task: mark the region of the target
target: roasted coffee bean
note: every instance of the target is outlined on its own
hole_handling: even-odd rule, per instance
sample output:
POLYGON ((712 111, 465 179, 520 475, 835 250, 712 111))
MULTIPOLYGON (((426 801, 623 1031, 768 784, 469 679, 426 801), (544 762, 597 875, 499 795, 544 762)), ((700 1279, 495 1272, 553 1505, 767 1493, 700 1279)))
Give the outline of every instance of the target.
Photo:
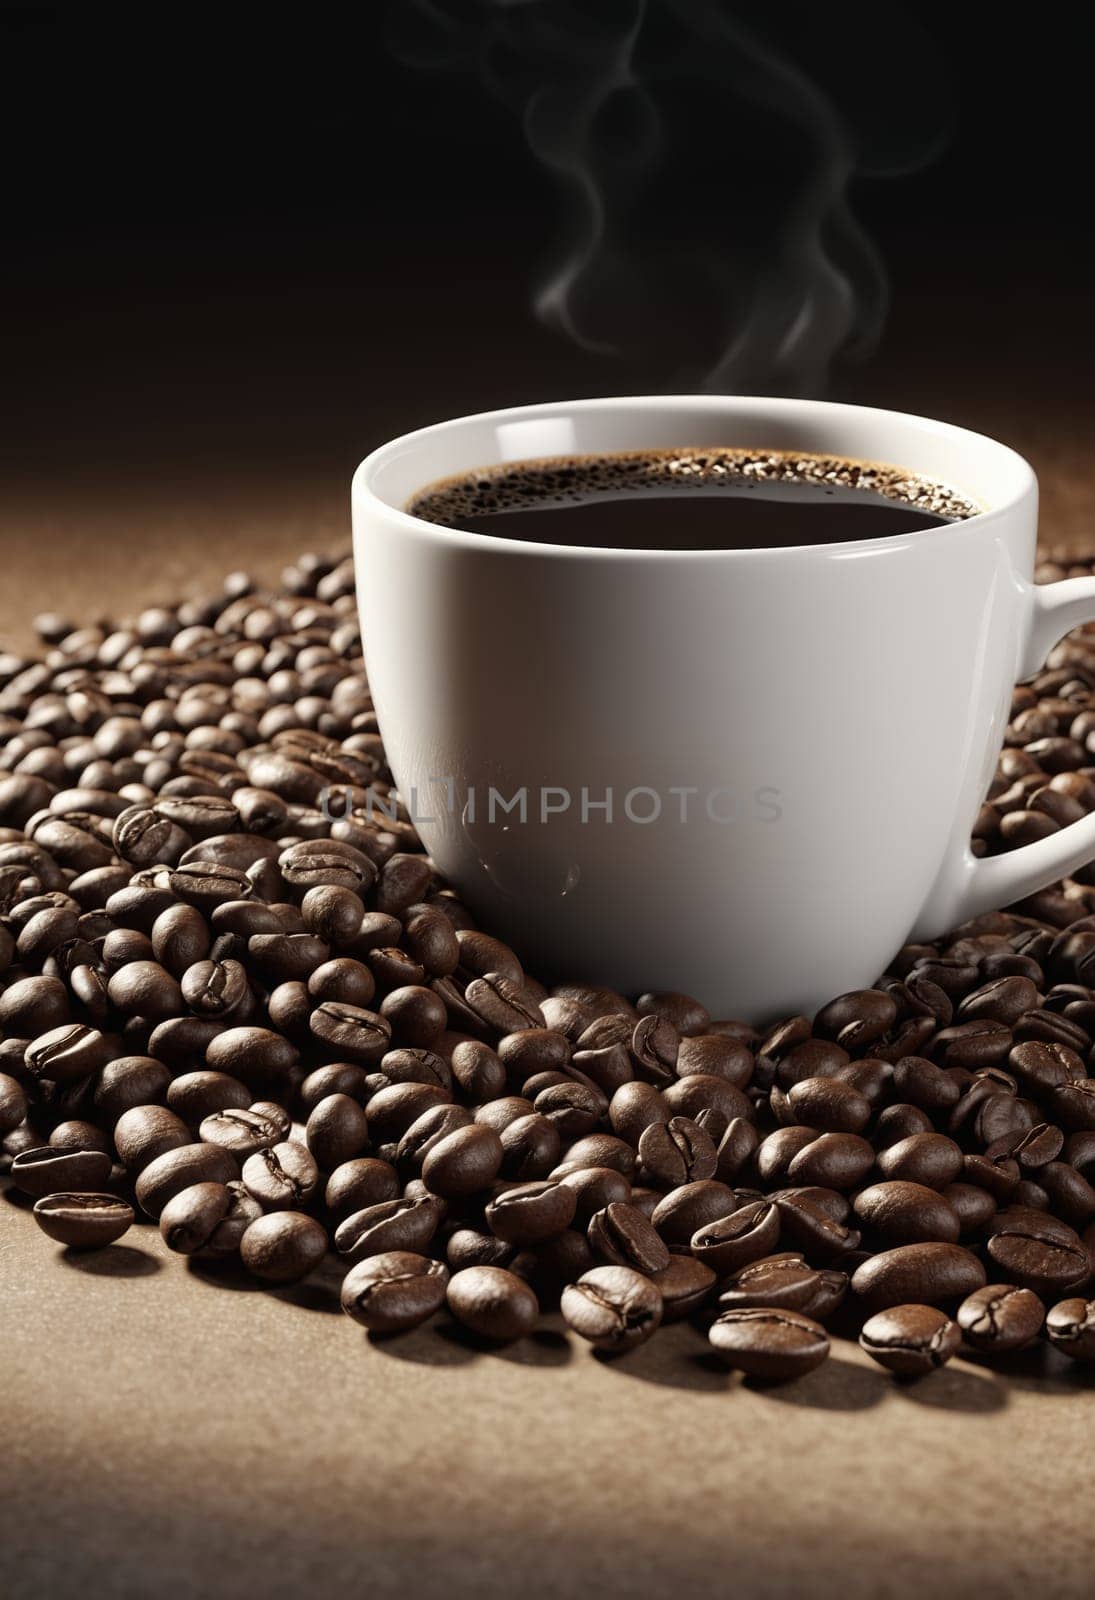
POLYGON ((872 1135, 872 1141, 877 1151, 887 1149, 907 1138, 921 1133, 934 1131, 931 1120, 925 1111, 908 1103, 898 1102, 883 1108, 877 1117, 872 1135))
POLYGON ((950 1110, 960 1098, 959 1088, 943 1069, 923 1057, 909 1055, 895 1063, 893 1074, 894 1089, 901 1101, 915 1106, 928 1113, 950 1110))
POLYGON ((369 1075, 365 1068, 353 1063, 332 1063, 316 1069, 304 1078, 299 1091, 299 1099, 302 1110, 308 1115, 321 1100, 332 1094, 346 1094, 363 1105, 369 1093, 369 1075))
POLYGON ((432 873, 430 865, 426 858, 397 852, 386 861, 381 870, 376 885, 376 904, 379 911, 392 916, 400 916, 410 905, 420 902, 428 887, 432 873))
POLYGON ((452 1133, 472 1125, 473 1121, 471 1114, 466 1108, 453 1104, 442 1104, 430 1108, 413 1121, 396 1145, 395 1160, 401 1169, 419 1173, 428 1153, 452 1133))
POLYGON ((865 1227, 888 1247, 926 1242, 957 1243, 962 1230, 959 1217, 942 1193, 923 1185, 903 1180, 893 1180, 873 1185, 861 1191, 854 1200, 853 1207, 856 1216, 865 1227))
POLYGON ((226 1108, 203 1119, 199 1126, 199 1136, 202 1141, 228 1151, 241 1161, 287 1140, 291 1129, 291 1119, 283 1108, 272 1102, 255 1102, 244 1109, 226 1108))
POLYGON ((718 1158, 714 1143, 708 1134, 691 1119, 677 1116, 664 1123, 653 1123, 642 1132, 638 1144, 638 1156, 650 1180, 667 1189, 675 1188, 686 1183, 712 1178, 718 1166, 718 1158))
POLYGON ((247 1227, 262 1214, 260 1206, 242 1191, 239 1184, 200 1183, 181 1191, 166 1204, 159 1218, 160 1232, 170 1250, 187 1255, 205 1253, 216 1256, 234 1254, 247 1227))
MULTIPOLYGON (((482 1125, 489 1126, 500 1132, 517 1120, 536 1113, 531 1101, 521 1096, 505 1096, 498 1099, 494 1099, 476 1108, 473 1120, 482 1125)), ((633 1166, 634 1162, 633 1153, 628 1152, 633 1166)))
POLYGON ((1082 1227, 1095 1217, 1095 1187, 1079 1172, 1067 1163, 1054 1161, 1038 1169, 1038 1182, 1048 1198, 1050 1208, 1056 1216, 1076 1227, 1082 1227))
POLYGON ((453 1077, 467 1100, 476 1105, 493 1100, 503 1093, 506 1085, 506 1070, 497 1054, 486 1044, 469 1039, 460 1041, 453 1049, 450 1064, 453 1077))
POLYGON ((858 1187, 875 1164, 875 1153, 868 1141, 856 1134, 831 1132, 820 1134, 796 1153, 787 1165, 787 1176, 794 1185, 814 1184, 847 1192, 858 1187))
MULTIPOLYGON (((327 1249, 327 1235, 320 1223, 302 1212, 281 1211, 259 1217, 247 1227, 240 1240, 240 1254, 243 1264, 252 1275, 264 1281, 280 1285, 299 1282, 322 1261, 327 1249)), ((348 1277, 343 1286, 344 1306, 348 1277)))
POLYGON ((561 1312, 571 1330, 597 1348, 611 1353, 622 1353, 643 1343, 655 1332, 662 1320, 663 1308, 661 1295, 650 1279, 629 1268, 621 1266, 604 1266, 591 1269, 562 1291, 561 1312))
POLYGON ((93 1098, 96 1111, 111 1122, 117 1121, 124 1113, 133 1109, 162 1102, 172 1083, 171 1072, 162 1062, 146 1056, 121 1056, 107 1063, 96 1079, 93 1098))
MULTIPOLYGON (((368 967, 356 960, 343 956, 332 958, 315 967, 307 977, 307 993, 313 1004, 329 1000, 360 1006, 369 1006, 375 996, 376 986, 374 978, 368 967)), ((429 998, 443 1014, 443 1008, 431 993, 429 998)))
POLYGON ((193 1136, 183 1120, 164 1106, 152 1104, 139 1106, 126 1110, 115 1124, 113 1138, 119 1160, 132 1172, 139 1172, 152 1161, 166 1152, 193 1143, 193 1136))
POLYGON ((962 1001, 957 1016, 962 1020, 986 1018, 1010 1026, 1038 1004, 1039 996, 1036 984, 1026 977, 1008 976, 998 978, 969 993, 962 1001))
POLYGON ((1046 1318, 1045 1326, 1047 1335, 1054 1346, 1073 1359, 1082 1362, 1095 1361, 1095 1301, 1077 1297, 1066 1299, 1053 1306, 1046 1318))
POLYGON ((610 1166, 629 1178, 633 1175, 636 1165, 636 1154, 630 1145, 610 1134, 594 1133, 576 1141, 565 1151, 565 1160, 557 1170, 560 1176, 563 1170, 574 1171, 590 1166, 610 1166))
POLYGON ((0 1136, 5 1136, 23 1123, 27 1113, 28 1105, 26 1095, 20 1083, 8 1074, 0 1071, 0 1136))
POLYGON ((225 1151, 206 1144, 191 1144, 165 1151, 144 1167, 136 1181, 135 1190, 137 1200, 143 1211, 156 1221, 169 1200, 184 1189, 198 1183, 209 1182, 228 1184, 238 1178, 238 1169, 232 1157, 225 1151))
POLYGON ((672 1250, 688 1251, 694 1235, 703 1227, 730 1216, 740 1208, 734 1189, 716 1180, 701 1180, 675 1188, 658 1202, 650 1220, 672 1250))
POLYGON ((199 961, 186 969, 181 978, 181 993, 184 1003, 196 1014, 218 1018, 238 1014, 250 999, 250 988, 246 971, 238 961, 229 959, 224 961, 208 960, 199 961))
POLYGON ((850 992, 831 1002, 820 1011, 814 1021, 814 1032, 850 1050, 861 1050, 887 1032, 897 1019, 897 1007, 891 996, 879 990, 870 989, 850 992))
POLYGON ((742 1118, 734 1118, 729 1122, 718 1143, 716 1154, 716 1176, 723 1182, 732 1183, 751 1160, 761 1139, 755 1125, 742 1118))
POLYGON ((559 1175, 555 1172, 551 1176, 572 1190, 576 1197, 575 1226, 586 1228, 594 1215, 613 1204, 631 1205, 633 1188, 627 1178, 615 1169, 600 1167, 588 1167, 559 1175))
POLYGON ((957 1180, 963 1169, 962 1151, 954 1140, 938 1133, 921 1133, 910 1136, 879 1152, 877 1159, 878 1168, 887 1180, 909 1182, 937 1190, 957 1180))
POLYGON ((1039 1170, 1054 1161, 1064 1148, 1064 1134, 1060 1129, 1048 1123, 1038 1123, 1032 1127, 1019 1129, 1004 1135, 987 1146, 984 1154, 992 1161, 1002 1156, 1015 1159, 1023 1176, 1036 1176, 1039 1170))
POLYGON ((773 1251, 779 1239, 780 1215, 776 1206, 767 1200, 761 1200, 746 1205, 726 1216, 697 1228, 691 1239, 691 1253, 718 1273, 727 1274, 773 1251))
POLYGON ((828 1260, 857 1249, 860 1243, 860 1234, 827 1211, 811 1197, 815 1191, 809 1189, 797 1190, 774 1191, 769 1197, 778 1210, 781 1228, 789 1242, 815 1259, 828 1260))
POLYGON ((691 1074, 669 1084, 663 1092, 663 1101, 670 1115, 681 1115, 699 1123, 717 1143, 732 1119, 739 1117, 752 1120, 755 1114, 751 1102, 743 1092, 724 1079, 701 1074, 691 1074))
POLYGON ((981 1262, 968 1250, 957 1244, 930 1242, 899 1246, 872 1257, 857 1268, 852 1277, 852 1289, 871 1309, 883 1309, 904 1304, 939 1304, 965 1297, 985 1284, 986 1274, 981 1262))
POLYGON ((37 1198, 60 1192, 72 1193, 101 1191, 110 1175, 111 1160, 109 1155, 99 1150, 76 1151, 57 1149, 47 1145, 26 1150, 15 1156, 11 1164, 10 1175, 15 1186, 25 1194, 37 1198))
POLYGON ((749 1376, 770 1381, 783 1381, 804 1375, 819 1366, 830 1353, 829 1339, 821 1325, 801 1313, 781 1308, 745 1307, 724 1311, 716 1318, 709 1331, 709 1339, 713 1348, 726 1365, 749 1376))
POLYGON ((70 1001, 65 985, 57 978, 42 975, 17 979, 0 992, 0 1025, 9 1037, 36 1038, 68 1024, 70 1019, 70 1001))
POLYGON ((353 1266, 344 1279, 341 1291, 341 1307, 351 1319, 374 1332, 384 1334, 399 1332, 421 1325, 444 1304, 450 1274, 443 1264, 413 1252, 394 1250, 378 1254, 353 1266))
POLYGON ((681 1077, 697 1073, 707 1076, 722 1077, 741 1090, 747 1088, 753 1076, 754 1060, 752 1051, 740 1040, 711 1034, 681 1038, 675 1065, 676 1074, 681 1077))
POLYGON ((994 1198, 1002 1203, 1011 1196, 1020 1180, 1020 1171, 1017 1163, 1009 1157, 990 1158, 971 1152, 963 1157, 961 1177, 966 1182, 986 1189, 994 1198))
POLYGON ((1084 1070, 1082 1059, 1067 1045, 1041 1042, 1025 1042, 1015 1046, 1008 1054, 1008 1066, 1025 1089, 1035 1094, 1044 1093, 1083 1076, 1084 1070))
POLYGON ((242 1181, 248 1193, 266 1210, 295 1210, 308 1201, 319 1184, 319 1171, 316 1161, 306 1146, 290 1139, 261 1150, 247 1158, 242 1167, 242 1181))
POLYGON ((653 1084, 640 1081, 633 1081, 622 1084, 611 1097, 608 1110, 608 1118, 614 1132, 637 1150, 643 1132, 653 1124, 669 1122, 671 1113, 660 1092, 653 1084))
POLYGON ((447 1091, 438 1086, 413 1082, 389 1085, 372 1094, 367 1107, 370 1137, 375 1147, 388 1142, 396 1143, 418 1117, 435 1106, 449 1104, 452 1098, 447 1091))
MULTIPOLYGON (((500 1177, 518 1182, 547 1177, 559 1161, 562 1145, 557 1123, 537 1111, 529 1116, 517 1118, 500 1131, 503 1154, 500 1177)), ((625 1189, 631 1186, 623 1179, 625 1189)))
POLYGON ((588 1240, 595 1256, 608 1263, 632 1268, 649 1276, 661 1271, 669 1264, 670 1252, 650 1221, 636 1208, 625 1202, 612 1202, 591 1217, 588 1229, 588 1240))
POLYGON ((251 1094, 243 1083, 227 1074, 204 1070, 181 1074, 166 1085, 165 1096, 167 1107, 184 1121, 189 1128, 197 1129, 206 1118, 223 1111, 247 1109, 251 1103, 251 1094))
POLYGON ((746 1306, 782 1307, 794 1310, 803 1310, 816 1299, 821 1283, 820 1274, 808 1266, 802 1256, 795 1251, 764 1257, 739 1269, 730 1275, 720 1287, 717 1303, 722 1310, 746 1306))
POLYGON ((256 1026, 233 1026, 223 1030, 210 1039, 205 1051, 205 1063, 208 1068, 234 1076, 248 1084, 286 1077, 296 1065, 299 1058, 296 1048, 278 1033, 256 1026))
POLYGON ((1042 1328, 1045 1317, 1045 1308, 1037 1296, 1028 1289, 1009 1284, 994 1284, 984 1286, 966 1298, 958 1309, 957 1321, 965 1342, 979 1352, 991 1355, 1007 1354, 1025 1348, 1034 1342, 1042 1328))
POLYGON ((711 1024, 710 1015, 702 1003, 691 996, 674 991, 661 991, 641 994, 636 1003, 636 1009, 641 1017, 652 1015, 667 1020, 679 1035, 702 1034, 711 1024))
POLYGON ((818 1131, 812 1128, 787 1126, 776 1130, 761 1141, 755 1153, 755 1165, 762 1182, 766 1184, 776 1184, 787 1175, 791 1162, 797 1154, 818 1139, 818 1131))
POLYGON ((402 1047, 387 1051, 380 1061, 378 1074, 390 1083, 417 1082, 451 1091, 453 1084, 453 1077, 448 1063, 434 1051, 421 1047, 402 1047))
POLYGON ((986 1249, 990 1259, 1008 1279, 1047 1299, 1083 1286, 1092 1273, 1091 1258, 1081 1239, 1068 1225, 1040 1214, 1015 1207, 999 1214, 993 1220, 986 1249))
POLYGON ((833 1078, 812 1077, 799 1081, 790 1088, 787 1098, 796 1123, 808 1125, 825 1132, 859 1134, 871 1119, 871 1104, 868 1098, 849 1084, 833 1078))
POLYGON ((444 1202, 432 1196, 405 1197, 376 1203, 348 1215, 335 1231, 335 1246, 338 1253, 356 1261, 391 1250, 423 1251, 431 1243, 444 1213, 444 1202))
POLYGON ((38 1036, 25 1048, 24 1061, 27 1069, 33 1077, 57 1083, 70 1083, 99 1071, 115 1052, 109 1039, 96 1029, 79 1023, 70 1023, 52 1029, 38 1036))
POLYGON ((473 1228, 458 1228, 447 1240, 445 1253, 448 1266, 454 1272, 477 1266, 507 1266, 518 1255, 513 1246, 507 1244, 490 1234, 480 1232, 473 1228))
POLYGON ((102 1248, 114 1243, 124 1235, 133 1224, 135 1216, 132 1206, 125 1200, 109 1194, 54 1192, 37 1200, 33 1209, 34 1218, 41 1230, 50 1238, 63 1245, 76 1250, 102 1248))
POLYGON ((331 947, 337 949, 350 945, 360 932, 365 914, 365 906, 360 896, 352 888, 327 885, 308 888, 301 901, 301 912, 307 931, 331 947))
POLYGON ((429 1150, 422 1164, 422 1178, 429 1190, 446 1198, 470 1195, 488 1189, 499 1173, 504 1153, 501 1138, 492 1128, 472 1123, 449 1134, 429 1150))
POLYGON ((888 1370, 905 1377, 923 1376, 946 1364, 960 1347, 961 1337, 957 1324, 934 1306, 922 1304, 902 1304, 880 1311, 866 1321, 859 1338, 860 1347, 877 1362, 888 1370))
POLYGON ((819 1281, 813 1297, 802 1309, 803 1314, 823 1323, 834 1314, 845 1300, 850 1284, 847 1272, 831 1268, 822 1268, 817 1275, 819 1281))
POLYGON ((542 1028, 544 1024, 543 1016, 536 1001, 521 983, 517 983, 502 973, 494 972, 472 980, 464 994, 464 1003, 475 1018, 502 1034, 514 1033, 527 1028, 542 1028))
POLYGON ((716 1283, 716 1275, 712 1269, 691 1255, 670 1255, 668 1265, 660 1271, 650 1274, 650 1280, 661 1296, 663 1304, 663 1322, 669 1323, 685 1319, 701 1308, 707 1301, 716 1283))
POLYGON ((347 1094, 336 1093, 323 1098, 311 1111, 306 1126, 306 1142, 319 1167, 329 1173, 361 1153, 368 1145, 368 1124, 365 1109, 347 1094))
POLYGON ((640 1077, 655 1084, 668 1085, 674 1078, 680 1042, 679 1034, 670 1022, 657 1013, 650 1013, 640 1018, 632 1031, 629 1047, 633 1062, 640 1077))
POLYGON ((506 1036, 499 1041, 498 1056, 506 1070, 509 1080, 515 1084, 521 1083, 536 1073, 563 1070, 569 1065, 572 1053, 570 1041, 562 1034, 549 1028, 530 1028, 506 1036))
POLYGON ((959 1220, 960 1237, 967 1238, 978 1234, 994 1213, 996 1208, 996 1198, 985 1189, 962 1181, 948 1186, 940 1192, 942 1197, 952 1208, 959 1220))
POLYGON ((336 1167, 328 1179, 324 1195, 324 1202, 329 1212, 338 1217, 344 1217, 374 1205, 399 1198, 400 1182, 395 1168, 387 1162, 369 1157, 357 1157, 336 1167))
POLYGON ((1049 1108, 1055 1121, 1070 1132, 1095 1130, 1095 1079, 1083 1079, 1060 1085, 1052 1091, 1049 1100, 1049 1108))
POLYGON ((485 1220, 493 1233, 506 1242, 521 1247, 534 1246, 570 1227, 576 1212, 576 1197, 574 1191, 561 1183, 542 1181, 515 1186, 495 1195, 485 1208, 485 1220))
POLYGON ((445 1297, 448 1308, 455 1320, 483 1338, 500 1342, 511 1342, 532 1332, 539 1318, 539 1304, 535 1294, 526 1282, 511 1271, 492 1265, 476 1265, 457 1272, 449 1280, 445 1297))
POLYGON ((379 1062, 391 1045, 391 1025, 386 1018, 365 1008, 333 1001, 323 1001, 312 1013, 309 1024, 311 1032, 316 1039, 349 1061, 367 1064, 379 1062))

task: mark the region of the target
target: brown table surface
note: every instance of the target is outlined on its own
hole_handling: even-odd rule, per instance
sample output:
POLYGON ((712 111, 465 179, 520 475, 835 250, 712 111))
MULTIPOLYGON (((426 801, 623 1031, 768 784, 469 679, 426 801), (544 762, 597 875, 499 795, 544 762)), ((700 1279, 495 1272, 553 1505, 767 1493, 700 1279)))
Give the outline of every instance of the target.
MULTIPOLYGON (((757 1389, 711 1365, 700 1335, 678 1326, 623 1360, 603 1361, 552 1325, 542 1336, 498 1353, 477 1349, 444 1325, 378 1344, 341 1316, 330 1282, 272 1293, 169 1256, 153 1227, 139 1227, 113 1249, 80 1258, 44 1241, 18 1202, 0 1197, 0 1588, 7 1596, 285 1595, 347 1588, 374 1596, 643 1596, 715 1592, 742 1597, 1036 1594, 1046 1600, 1089 1593, 1095 1540, 1088 1501, 1095 1417, 1090 1376, 1053 1354, 1017 1358, 1006 1374, 961 1360, 925 1382, 900 1386, 845 1342, 815 1375, 778 1389, 757 1389)), ((174 467, 121 482, 87 464, 14 490, 0 514, 0 638, 29 643, 28 617, 48 607, 81 619, 199 590, 225 569, 244 565, 269 578, 296 551, 346 540, 346 474, 335 471, 224 476, 174 467)), ((1032 456, 1043 477, 1050 535, 1084 538, 1095 508, 1095 477, 1085 466, 1090 413, 1048 425, 1032 404, 1017 423, 999 392, 959 409, 926 384, 905 403, 995 430, 1032 456)))

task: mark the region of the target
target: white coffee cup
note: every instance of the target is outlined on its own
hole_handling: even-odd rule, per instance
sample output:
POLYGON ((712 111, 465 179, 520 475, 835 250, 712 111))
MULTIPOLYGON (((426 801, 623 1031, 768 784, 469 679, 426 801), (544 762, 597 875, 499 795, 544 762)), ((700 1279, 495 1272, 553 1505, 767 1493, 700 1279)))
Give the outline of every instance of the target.
POLYGON ((907 939, 928 939, 983 911, 1014 902, 1095 856, 1095 816, 1010 853, 979 861, 969 849, 970 830, 1001 749, 1013 681, 1036 673, 1056 640, 1095 614, 1095 578, 1033 586, 1037 489, 1031 466, 1005 445, 948 424, 898 413, 822 402, 705 396, 602 399, 508 409, 431 426, 382 446, 359 466, 352 485, 355 555, 366 667, 393 774, 432 858, 486 929, 508 940, 540 979, 580 978, 626 991, 678 989, 696 995, 717 1015, 759 1020, 814 1008, 838 993, 872 983, 907 939), (408 499, 437 479, 523 458, 710 445, 827 453, 893 464, 953 487, 984 510, 945 527, 858 542, 756 550, 609 550, 536 543, 439 527, 405 512, 408 499))

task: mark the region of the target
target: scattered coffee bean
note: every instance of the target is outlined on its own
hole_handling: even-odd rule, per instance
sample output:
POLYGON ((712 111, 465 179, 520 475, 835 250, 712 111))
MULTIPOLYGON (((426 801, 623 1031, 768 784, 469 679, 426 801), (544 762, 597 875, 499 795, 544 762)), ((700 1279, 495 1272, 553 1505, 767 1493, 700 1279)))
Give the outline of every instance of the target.
POLYGON ((710 1344, 727 1366, 748 1376, 770 1381, 785 1381, 810 1373, 826 1359, 830 1350, 830 1342, 822 1326, 806 1315, 782 1308, 744 1307, 724 1311, 716 1318, 709 1331, 710 1344))
POLYGON ((449 1275, 443 1264, 414 1252, 394 1250, 375 1255, 351 1268, 342 1283, 341 1307, 351 1319, 374 1332, 384 1334, 406 1331, 423 1323, 444 1304, 449 1275))
POLYGON ((328 1242, 325 1230, 315 1219, 301 1212, 286 1210, 259 1217, 247 1227, 240 1241, 240 1253, 243 1264, 252 1275, 272 1284, 283 1285, 300 1281, 319 1264, 326 1252, 328 1242))
POLYGON ((595 1267, 564 1289, 561 1300, 562 1313, 569 1327, 596 1348, 613 1353, 621 1353, 645 1342, 656 1330, 662 1321, 663 1307, 661 1295, 649 1278, 626 1266, 595 1267))
POLYGON ((445 1295, 446 1304, 454 1319, 485 1339, 508 1343, 523 1337, 533 1331, 539 1318, 539 1305, 536 1295, 526 1282, 512 1272, 498 1266, 485 1264, 471 1266, 456 1272, 449 1280, 445 1295))
POLYGON ((972 1348, 986 1354, 995 1355, 1006 1354, 1025 1348, 1035 1340, 1042 1328, 1045 1317, 1045 1307, 1031 1290, 1008 1284, 991 1284, 977 1290, 963 1301, 957 1312, 957 1321, 963 1337, 972 1348))
POLYGON ((859 1338, 860 1345, 873 1359, 888 1370, 905 1377, 922 1376, 944 1365, 959 1349, 961 1338, 958 1325, 934 1306, 919 1304, 901 1304, 876 1313, 864 1325, 859 1338))
POLYGON ((58 1243, 77 1250, 102 1248, 115 1242, 127 1232, 135 1220, 133 1208, 126 1200, 108 1194, 56 1192, 38 1199, 33 1209, 33 1215, 41 1230, 58 1243))
POLYGON ((1046 1318, 1046 1333, 1054 1346, 1073 1359, 1082 1362, 1095 1362, 1095 1302, 1077 1297, 1063 1300, 1051 1308, 1046 1318))

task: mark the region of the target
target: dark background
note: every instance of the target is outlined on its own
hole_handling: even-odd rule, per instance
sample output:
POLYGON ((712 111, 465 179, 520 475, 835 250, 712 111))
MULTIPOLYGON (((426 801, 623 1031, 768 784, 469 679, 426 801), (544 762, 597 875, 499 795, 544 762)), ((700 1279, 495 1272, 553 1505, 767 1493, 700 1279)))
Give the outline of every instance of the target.
MULTIPOLYGON (((532 290, 556 252, 563 218, 557 184, 529 152, 518 115, 468 66, 426 71, 405 61, 425 0, 353 7, 3 7, 0 100, 3 140, 3 449, 13 504, 37 506, 74 484, 116 506, 151 482, 192 483, 197 476, 325 485, 342 502, 349 473, 367 447, 392 433, 454 412, 528 400, 675 386, 677 345, 698 371, 717 356, 720 337, 677 284, 646 331, 640 314, 622 358, 582 348, 532 314, 532 290)), ((1094 317, 1086 287, 1091 202, 1089 61, 1062 36, 1062 13, 1048 8, 1012 25, 976 6, 858 4, 740 6, 722 8, 813 79, 843 120, 868 175, 903 164, 948 129, 937 158, 902 176, 859 176, 850 187, 853 208, 884 258, 892 298, 880 343, 866 361, 835 363, 829 393, 927 410, 1003 433, 1021 447, 1045 451, 1044 414, 1085 428, 1094 317)), ((726 261, 775 224, 801 152, 779 126, 740 112, 734 90, 712 81, 669 89, 669 174, 630 235, 636 258, 686 232, 726 261)), ((435 0, 467 29, 486 28, 501 5, 435 0)), ((609 28, 636 0, 586 0, 586 13, 609 28)), ((676 27, 702 22, 703 9, 678 0, 676 27)), ((540 10, 574 12, 565 0, 531 0, 540 10)), ((658 0, 647 0, 656 60, 658 0)))

